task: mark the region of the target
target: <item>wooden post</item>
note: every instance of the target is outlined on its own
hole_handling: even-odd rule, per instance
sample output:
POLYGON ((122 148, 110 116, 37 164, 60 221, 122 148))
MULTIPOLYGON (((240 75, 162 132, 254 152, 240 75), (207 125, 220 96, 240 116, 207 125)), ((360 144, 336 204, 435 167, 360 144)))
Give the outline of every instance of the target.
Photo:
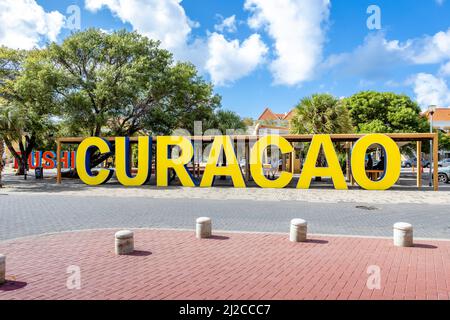
POLYGON ((346 179, 349 183, 351 179, 350 166, 350 144, 347 144, 346 153, 346 179))
POLYGON ((291 159, 290 159, 291 166, 290 170, 291 168, 291 173, 294 174, 295 158, 295 149, 291 154, 291 159))
POLYGON ((282 171, 286 171, 286 164, 287 158, 286 154, 282 154, 282 171))
POLYGON ((250 141, 245 141, 244 139, 245 151, 245 181, 248 182, 250 181, 250 141))
MULTIPOLYGON (((349 165, 350 171, 350 180, 351 186, 354 186, 355 185, 355 181, 353 177, 352 172, 351 161, 349 165)), ((353 142, 350 142, 349 145, 349 155, 351 159, 351 154, 353 146, 353 142)))
POLYGON ((433 179, 434 191, 438 191, 439 189, 438 170, 438 152, 439 148, 438 143, 438 134, 435 134, 434 138, 433 136, 433 165, 433 179))
POLYGON ((61 184, 62 180, 61 173, 61 143, 58 139, 57 142, 57 184, 61 184))
POLYGON ((270 148, 266 148, 264 151, 264 157, 263 164, 264 164, 268 163, 269 158, 268 157, 268 149, 270 148))
POLYGON ((417 187, 420 188, 422 187, 422 164, 421 159, 422 159, 421 155, 422 151, 422 143, 421 141, 417 141, 417 154, 416 158, 418 159, 418 163, 417 178, 417 187))

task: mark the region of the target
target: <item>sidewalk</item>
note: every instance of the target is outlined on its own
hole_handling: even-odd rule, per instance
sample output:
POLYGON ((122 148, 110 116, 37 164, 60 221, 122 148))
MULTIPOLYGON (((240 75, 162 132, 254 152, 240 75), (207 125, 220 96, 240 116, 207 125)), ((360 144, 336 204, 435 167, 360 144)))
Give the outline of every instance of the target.
POLYGON ((273 201, 298 201, 314 203, 339 203, 392 204, 419 204, 450 205, 450 184, 440 184, 440 192, 433 192, 427 186, 420 191, 412 186, 395 186, 392 190, 382 191, 369 191, 350 186, 348 190, 335 190, 330 181, 326 180, 320 184, 314 183, 311 189, 306 190, 296 189, 298 175, 292 181, 289 188, 279 189, 266 189, 255 187, 254 183, 245 189, 230 187, 229 181, 223 182, 217 179, 217 186, 212 188, 193 188, 177 186, 172 186, 164 188, 159 188, 154 185, 154 180, 151 181, 152 185, 146 185, 138 187, 125 187, 116 182, 112 182, 99 186, 88 186, 76 179, 65 179, 61 185, 56 184, 55 179, 49 175, 43 180, 37 180, 30 178, 25 182, 22 177, 17 177, 9 173, 4 175, 4 188, 0 190, 0 194, 20 194, 24 195, 37 194, 44 196, 49 195, 99 197, 128 197, 132 198, 141 197, 160 199, 193 199, 226 200, 273 201))
POLYGON ((450 241, 418 241, 415 248, 395 248, 390 239, 312 236, 308 243, 289 243, 287 235, 248 233, 223 233, 210 239, 197 240, 192 231, 156 230, 140 229, 135 231, 135 254, 128 256, 114 256, 114 229, 63 233, 18 239, 0 243, 0 252, 7 255, 7 284, 0 287, 0 299, 450 299, 450 241), (381 289, 369 290, 366 285, 369 275, 366 268, 373 265, 379 266, 381 271, 381 289), (71 274, 66 272, 69 266, 79 266, 81 271, 81 289, 67 289, 66 284, 71 274))

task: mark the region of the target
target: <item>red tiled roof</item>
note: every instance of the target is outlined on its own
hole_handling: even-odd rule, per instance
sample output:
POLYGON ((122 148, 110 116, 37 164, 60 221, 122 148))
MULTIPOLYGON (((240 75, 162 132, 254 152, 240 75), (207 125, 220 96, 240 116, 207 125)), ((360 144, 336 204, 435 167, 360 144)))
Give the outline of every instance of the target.
POLYGON ((279 119, 276 114, 275 114, 268 108, 267 107, 258 119, 259 120, 277 120, 279 119))
MULTIPOLYGON (((435 112, 433 116, 433 120, 436 121, 450 121, 450 108, 436 108, 435 112)), ((429 112, 427 111, 423 113, 428 119, 429 117, 429 112)))
POLYGON ((282 114, 277 114, 273 112, 270 108, 266 108, 259 118, 257 119, 260 120, 288 120, 292 119, 293 114, 293 110, 290 111, 290 112, 282 114))
POLYGON ((284 120, 291 120, 293 118, 294 114, 294 110, 289 111, 284 117, 284 120))

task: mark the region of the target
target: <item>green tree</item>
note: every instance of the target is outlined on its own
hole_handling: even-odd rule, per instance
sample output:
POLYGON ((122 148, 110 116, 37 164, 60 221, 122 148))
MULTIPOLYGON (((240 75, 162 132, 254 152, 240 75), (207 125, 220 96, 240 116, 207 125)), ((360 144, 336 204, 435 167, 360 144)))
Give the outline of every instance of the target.
POLYGON ((253 118, 247 117, 243 118, 242 120, 247 127, 252 126, 254 126, 252 125, 256 122, 252 119, 253 118))
MULTIPOLYGON (((149 39, 137 33, 123 30, 108 34, 96 29, 89 29, 82 32, 75 33, 64 40, 62 44, 52 43, 48 49, 49 59, 53 66, 49 76, 56 80, 53 86, 56 103, 62 107, 61 123, 65 135, 90 136, 132 136, 138 134, 169 134, 175 129, 179 128, 193 130, 195 120, 207 121, 212 117, 215 109, 220 107, 221 97, 213 93, 213 86, 202 79, 192 64, 179 62, 175 63, 171 53, 159 47, 160 43, 149 39)), ((101 155, 94 153, 91 159, 91 166, 96 166, 112 154, 101 155)))
POLYGON ((406 95, 386 92, 363 91, 343 100, 343 104, 347 107, 350 112, 352 123, 358 133, 399 133, 426 132, 430 129, 426 119, 420 115, 421 111, 420 107, 406 95))
POLYGON ((443 132, 439 130, 438 132, 439 136, 439 148, 442 150, 450 150, 450 135, 447 133, 443 132))
POLYGON ((61 45, 53 44, 49 47, 50 57, 54 65, 54 73, 58 80, 55 90, 64 111, 63 120, 73 134, 97 136, 103 135, 120 136, 132 136, 139 132, 145 132, 151 134, 169 134, 173 129, 181 127, 188 129, 193 128, 193 121, 211 117, 214 109, 220 106, 220 97, 213 93, 213 87, 197 75, 197 71, 193 65, 188 63, 174 63, 171 53, 159 48, 159 42, 151 40, 135 32, 119 31, 108 34, 96 29, 91 29, 76 33, 65 39, 61 45))
POLYGON ((346 107, 340 100, 333 96, 328 94, 315 94, 301 100, 294 110, 294 115, 291 121, 291 132, 295 134, 327 134, 350 133, 353 131, 350 118, 349 113, 346 107))
POLYGON ((178 63, 168 69, 164 77, 156 84, 151 87, 147 94, 148 101, 153 101, 146 106, 147 112, 143 114, 142 120, 142 129, 150 134, 159 135, 165 135, 170 134, 175 129, 185 129, 192 133, 194 132, 194 121, 200 121, 204 124, 210 123, 215 119, 215 115, 214 111, 220 108, 221 97, 213 93, 213 86, 198 75, 196 68, 191 63, 178 63))
POLYGON ((136 109, 138 103, 143 103, 143 89, 148 88, 153 79, 159 78, 170 61, 170 54, 166 51, 158 49, 158 43, 133 32, 120 31, 108 34, 96 29, 90 29, 86 31, 76 33, 66 38, 61 45, 54 43, 49 46, 49 58, 53 65, 52 73, 57 80, 53 89, 57 93, 56 97, 63 110, 63 123, 73 130, 72 134, 98 136, 112 133, 113 130, 126 132, 132 135, 138 130, 135 118, 139 113, 136 109))
POLYGON ((27 166, 27 159, 32 151, 50 139, 55 128, 52 118, 55 114, 55 106, 53 102, 52 91, 48 85, 53 80, 47 77, 48 73, 44 71, 50 66, 45 62, 45 51, 39 50, 32 50, 28 52, 1 47, 0 52, 0 137, 6 145, 19 164, 18 174, 22 174, 27 166))
POLYGON ((228 110, 218 110, 214 115, 212 121, 208 125, 208 127, 220 130, 221 134, 226 134, 230 132, 235 132, 239 133, 240 131, 244 133, 247 128, 247 126, 238 114, 232 111, 228 110))

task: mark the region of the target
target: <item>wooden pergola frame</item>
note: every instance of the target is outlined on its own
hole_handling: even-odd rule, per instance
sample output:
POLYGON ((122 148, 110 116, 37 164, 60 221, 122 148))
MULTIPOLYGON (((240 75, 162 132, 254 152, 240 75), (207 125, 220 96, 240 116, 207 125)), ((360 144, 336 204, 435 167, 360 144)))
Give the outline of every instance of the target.
MULTIPOLYGON (((385 134, 396 142, 416 142, 418 163, 417 174, 417 187, 422 188, 422 170, 421 157, 422 143, 428 141, 433 141, 433 165, 433 182, 434 190, 438 191, 439 187, 438 178, 438 133, 393 133, 395 134, 385 134)), ((65 144, 80 144, 86 137, 63 137, 57 139, 57 182, 59 185, 62 181, 61 172, 61 147, 65 144)), ((254 142, 263 136, 245 135, 229 136, 234 141, 245 142, 246 174, 245 178, 248 182, 250 178, 249 167, 250 142, 254 142)), ((366 134, 331 134, 330 137, 333 142, 349 143, 352 144, 364 136, 366 134)), ((296 142, 311 142, 314 135, 280 135, 291 143, 296 142)), ((212 142, 215 136, 191 136, 186 138, 192 141, 200 141, 205 143, 212 142)), ((290 167, 293 171, 294 155, 290 155, 290 167)), ((131 143, 137 143, 139 137, 129 137, 131 143)), ((101 137, 110 142, 115 141, 115 137, 101 137)), ((153 143, 156 143, 156 137, 153 137, 153 143)), ((349 177, 352 181, 351 173, 349 177)))

